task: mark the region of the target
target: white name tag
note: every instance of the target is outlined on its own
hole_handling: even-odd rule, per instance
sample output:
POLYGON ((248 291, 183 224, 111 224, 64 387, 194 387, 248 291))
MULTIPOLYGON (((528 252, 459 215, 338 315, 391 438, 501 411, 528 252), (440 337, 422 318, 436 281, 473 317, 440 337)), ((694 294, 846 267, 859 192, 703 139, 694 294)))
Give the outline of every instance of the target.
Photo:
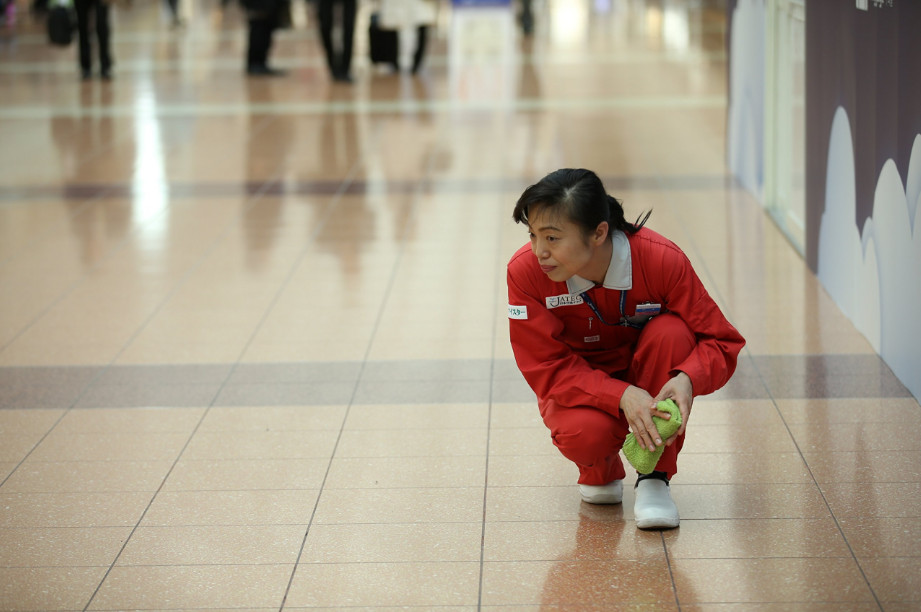
POLYGON ((528 319, 527 311, 527 307, 523 305, 520 306, 508 304, 508 315, 509 319, 515 319, 524 320, 528 319))
POLYGON ((583 299, 581 295, 576 295, 564 294, 562 295, 546 297, 545 300, 547 309, 551 309, 563 306, 578 305, 583 303, 583 299))

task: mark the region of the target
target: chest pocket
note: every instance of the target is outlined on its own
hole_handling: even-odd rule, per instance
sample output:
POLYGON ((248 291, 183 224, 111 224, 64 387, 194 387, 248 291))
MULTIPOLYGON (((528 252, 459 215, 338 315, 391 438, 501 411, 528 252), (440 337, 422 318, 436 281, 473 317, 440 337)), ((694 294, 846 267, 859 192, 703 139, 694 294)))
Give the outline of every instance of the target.
POLYGON ((568 345, 581 352, 602 351, 617 347, 634 343, 639 333, 639 329, 618 325, 613 326, 603 323, 596 314, 587 307, 583 306, 566 313, 559 317, 564 326, 562 340, 568 345))

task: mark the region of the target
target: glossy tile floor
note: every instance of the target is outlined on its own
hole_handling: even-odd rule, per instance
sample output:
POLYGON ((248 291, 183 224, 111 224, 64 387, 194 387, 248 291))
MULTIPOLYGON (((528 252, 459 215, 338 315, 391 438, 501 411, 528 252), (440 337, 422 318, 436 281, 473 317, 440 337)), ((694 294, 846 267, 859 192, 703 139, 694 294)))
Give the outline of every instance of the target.
POLYGON ((51 48, 26 10, 0 40, 0 606, 20 610, 210 609, 545 610, 917 610, 921 605, 921 439, 913 433, 920 407, 832 302, 756 202, 727 177, 724 151, 726 107, 725 6, 709 2, 541 0, 533 37, 524 37, 509 10, 442 9, 424 69, 416 78, 369 65, 366 30, 370 5, 361 4, 353 85, 330 83, 309 8, 295 4, 295 29, 278 34, 272 56, 284 79, 247 79, 242 73, 245 39, 239 9, 201 2, 184 6, 188 26, 171 30, 163 7, 153 2, 114 9, 115 81, 79 81, 74 49, 51 48), (698 398, 673 492, 683 517, 680 530, 642 533, 634 527, 630 486, 621 507, 593 507, 579 502, 575 468, 556 452, 511 357, 505 314, 505 261, 528 237, 509 217, 522 188, 563 165, 595 168, 632 217, 654 208, 651 225, 684 247, 718 302, 749 341, 732 382, 713 396, 698 398))

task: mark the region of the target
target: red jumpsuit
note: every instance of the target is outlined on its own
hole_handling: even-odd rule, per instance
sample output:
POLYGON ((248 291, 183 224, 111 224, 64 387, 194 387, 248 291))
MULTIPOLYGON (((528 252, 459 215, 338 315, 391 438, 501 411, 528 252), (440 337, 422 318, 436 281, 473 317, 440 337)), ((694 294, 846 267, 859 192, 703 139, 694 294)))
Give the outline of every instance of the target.
MULTIPOLYGON (((508 264, 507 275, 511 342, 518 367, 537 396, 540 412, 558 450, 580 467, 580 484, 602 485, 626 476, 619 454, 630 427, 619 407, 621 396, 631 383, 656 396, 664 384, 680 370, 690 377, 695 396, 713 393, 729 380, 745 340, 727 320, 707 292, 684 253, 674 243, 645 227, 633 235, 612 232, 613 258, 601 287, 576 275, 565 282, 555 282, 542 272, 529 244, 518 250, 508 264)), ((672 476, 677 472, 677 455, 683 443, 683 435, 664 451, 656 469, 672 476)))

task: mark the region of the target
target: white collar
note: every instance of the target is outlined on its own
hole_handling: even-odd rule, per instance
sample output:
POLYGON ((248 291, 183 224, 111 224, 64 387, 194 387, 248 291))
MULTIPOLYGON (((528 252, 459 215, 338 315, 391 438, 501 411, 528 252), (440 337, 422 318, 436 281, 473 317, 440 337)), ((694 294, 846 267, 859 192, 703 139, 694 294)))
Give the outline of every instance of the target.
MULTIPOLYGON (((612 256, 603 283, 603 288, 618 290, 628 290, 632 288, 632 273, 631 250, 628 236, 623 232, 618 230, 613 232, 611 236, 612 244, 612 256)), ((593 281, 574 275, 566 281, 569 294, 574 296, 582 294, 596 285, 593 281)))

